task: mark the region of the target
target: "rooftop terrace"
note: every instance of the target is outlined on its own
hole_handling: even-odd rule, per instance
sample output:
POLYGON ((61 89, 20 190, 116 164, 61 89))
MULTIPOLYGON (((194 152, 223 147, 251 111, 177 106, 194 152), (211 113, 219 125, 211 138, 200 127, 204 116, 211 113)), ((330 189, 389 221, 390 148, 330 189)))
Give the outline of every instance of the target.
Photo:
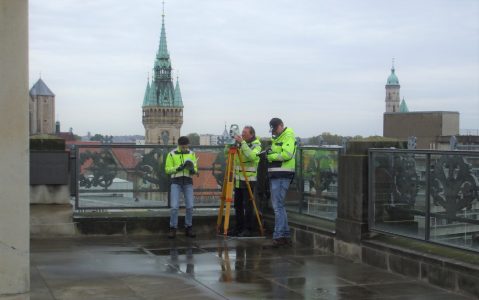
MULTIPOLYGON (((291 248, 273 249, 269 239, 225 239, 214 236, 201 236, 196 239, 187 239, 181 236, 172 242, 161 236, 137 237, 125 237, 117 236, 46 240, 31 240, 31 299, 219 299, 404 299, 441 300, 470 299, 403 276, 392 274, 377 268, 353 262, 297 243, 291 248)), ((22 299, 18 298, 0 297, 0 299, 22 299)))

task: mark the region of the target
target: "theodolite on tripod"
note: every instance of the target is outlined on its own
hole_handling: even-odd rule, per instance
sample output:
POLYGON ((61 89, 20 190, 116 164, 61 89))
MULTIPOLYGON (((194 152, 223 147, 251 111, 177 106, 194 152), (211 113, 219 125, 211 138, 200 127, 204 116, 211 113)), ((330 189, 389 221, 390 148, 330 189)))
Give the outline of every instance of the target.
POLYGON ((244 177, 249 196, 249 201, 252 201, 261 236, 264 236, 264 229, 256 204, 254 196, 250 183, 246 174, 246 170, 244 166, 244 162, 241 153, 238 148, 239 146, 234 142, 234 137, 239 134, 239 126, 233 123, 230 128, 230 136, 233 142, 232 142, 227 154, 226 167, 223 182, 221 199, 217 222, 217 233, 220 234, 221 226, 223 222, 223 235, 227 236, 229 224, 231 205, 233 199, 235 174, 235 156, 237 156, 241 171, 244 177))

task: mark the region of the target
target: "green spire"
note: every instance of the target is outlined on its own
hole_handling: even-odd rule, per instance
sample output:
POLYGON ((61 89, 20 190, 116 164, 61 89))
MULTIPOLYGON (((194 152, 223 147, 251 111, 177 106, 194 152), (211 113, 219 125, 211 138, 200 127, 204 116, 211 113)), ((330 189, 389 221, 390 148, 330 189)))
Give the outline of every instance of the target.
POLYGON ((404 96, 400 104, 399 111, 399 112, 403 113, 405 112, 409 112, 408 106, 407 105, 404 99, 404 96))
POLYGON ((165 16, 163 11, 162 18, 162 25, 160 39, 158 51, 156 56, 155 65, 155 66, 159 66, 161 68, 171 68, 170 56, 169 55, 167 47, 166 33, 165 26, 164 18, 165 16))
POLYGON ((148 105, 152 106, 159 105, 158 100, 157 102, 156 89, 157 89, 156 86, 155 82, 152 80, 148 95, 148 105))
POLYGON ((148 106, 149 104, 149 98, 150 88, 149 77, 147 80, 147 85, 145 91, 144 97, 143 106, 148 106))
POLYGON ((152 78, 151 83, 149 82, 145 91, 143 106, 153 106, 172 107, 174 106, 183 107, 179 86, 177 81, 177 92, 175 89, 171 76, 172 67, 171 66, 170 56, 168 52, 166 38, 164 6, 163 8, 162 19, 162 24, 159 47, 155 58, 154 67, 154 74, 152 78))
POLYGON ((174 93, 174 105, 176 106, 183 107, 181 92, 179 84, 178 76, 177 78, 176 84, 175 88, 174 93))

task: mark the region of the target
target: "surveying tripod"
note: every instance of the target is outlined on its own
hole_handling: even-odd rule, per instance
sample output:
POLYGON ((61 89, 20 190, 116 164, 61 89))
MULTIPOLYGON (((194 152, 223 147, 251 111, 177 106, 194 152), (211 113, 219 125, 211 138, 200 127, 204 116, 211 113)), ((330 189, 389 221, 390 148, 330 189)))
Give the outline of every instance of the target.
POLYGON ((253 207, 259 227, 261 236, 264 236, 264 230, 262 222, 259 215, 255 200, 246 172, 241 154, 237 146, 235 145, 229 148, 226 163, 226 168, 223 182, 222 193, 218 216, 217 223, 217 233, 220 234, 220 230, 224 215, 224 222, 223 226, 224 232, 224 236, 227 236, 229 226, 230 212, 234 189, 235 169, 235 156, 237 155, 240 165, 242 173, 243 174, 249 195, 249 201, 252 201, 253 207))

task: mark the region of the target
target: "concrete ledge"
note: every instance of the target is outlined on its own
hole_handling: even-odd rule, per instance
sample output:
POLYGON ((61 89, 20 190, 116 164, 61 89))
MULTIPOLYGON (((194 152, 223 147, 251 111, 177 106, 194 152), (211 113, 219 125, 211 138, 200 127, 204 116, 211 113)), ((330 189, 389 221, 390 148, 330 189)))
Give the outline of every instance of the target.
MULTIPOLYGON (((73 217, 77 233, 81 235, 162 235, 167 233, 169 229, 169 209, 164 210, 131 212, 128 212, 128 217, 121 212, 85 213, 76 213, 73 217)), ((195 209, 193 216, 193 229, 199 234, 210 234, 216 232, 217 211, 213 209, 195 209)), ((184 209, 180 209, 178 221, 178 229, 181 230, 184 226, 184 217, 185 213, 184 209)))
POLYGON ((350 243, 335 239, 334 242, 334 254, 355 261, 361 261, 362 259, 361 246, 358 245, 354 243, 350 243))
POLYGON ((430 284, 469 296, 479 297, 479 255, 466 251, 404 238, 384 236, 361 241, 361 250, 362 262, 368 264, 396 273, 417 279, 420 279, 430 284))
POLYGON ((31 237, 57 237, 74 236, 76 232, 74 224, 72 220, 72 207, 70 203, 66 204, 30 204, 30 233, 31 237))
MULTIPOLYGON (((288 223, 290 228, 292 240, 297 243, 331 253, 335 253, 334 239, 335 233, 334 231, 335 225, 333 221, 329 221, 305 215, 288 212, 288 223)), ((270 231, 273 231, 274 225, 274 215, 270 212, 263 215, 265 228, 270 231)))

